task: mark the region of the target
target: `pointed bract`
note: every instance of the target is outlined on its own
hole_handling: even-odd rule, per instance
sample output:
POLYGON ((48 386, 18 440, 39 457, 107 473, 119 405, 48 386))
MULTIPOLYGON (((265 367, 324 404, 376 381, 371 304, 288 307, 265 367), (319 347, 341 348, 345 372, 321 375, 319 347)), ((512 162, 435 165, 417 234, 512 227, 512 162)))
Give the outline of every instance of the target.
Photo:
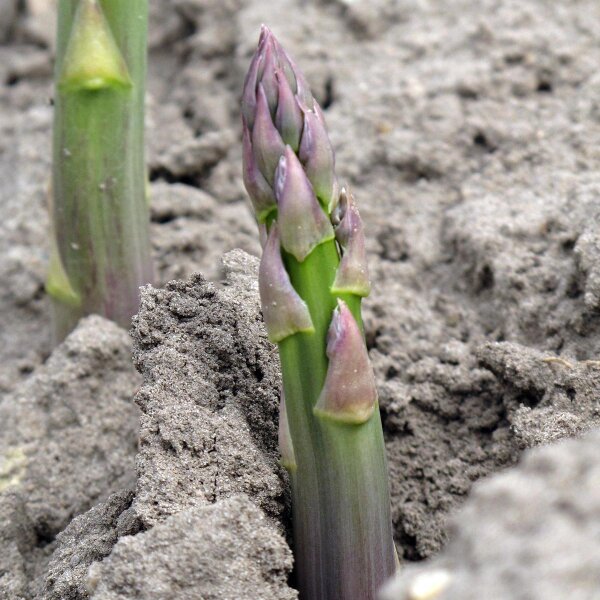
POLYGON ((335 159, 332 147, 323 120, 315 110, 302 105, 304 121, 304 126, 299 149, 299 157, 305 167, 307 175, 314 188, 316 194, 328 211, 332 210, 336 195, 335 159))
POLYGON ((278 225, 274 222, 271 227, 261 260, 259 271, 259 289, 264 319, 270 341, 277 343, 289 336, 299 332, 310 332, 314 330, 308 307, 292 286, 289 276, 282 260, 278 225))
POLYGON ((263 23, 261 25, 258 44, 260 48, 261 43, 263 43, 268 35, 272 35, 270 29, 263 23))
POLYGON ((244 121, 243 126, 243 179, 245 187, 251 199, 259 223, 265 221, 269 214, 276 209, 276 201, 272 187, 268 183, 260 171, 256 162, 253 152, 250 137, 250 133, 247 126, 244 121))
POLYGON ((284 75, 293 93, 296 94, 297 90, 297 75, 290 61, 286 52, 276 39, 274 37, 275 47, 277 53, 280 70, 284 75))
POLYGON ((281 464, 288 472, 293 473, 297 468, 297 467, 287 414, 284 392, 282 390, 281 394, 279 416, 278 440, 281 457, 281 464))
POLYGON ((321 107, 318 102, 314 101, 315 102, 311 105, 306 105, 308 106, 312 106, 315 113, 317 117, 321 122, 323 127, 327 132, 327 126, 324 113, 321 107))
POLYGON ((308 106, 312 106, 314 102, 315 102, 309 86, 301 70, 297 66, 295 62, 282 46, 278 44, 280 51, 280 55, 286 59, 284 61, 282 57, 282 64, 288 65, 295 78, 296 85, 292 87, 300 101, 302 103, 308 106))
POLYGON ((112 33, 98 0, 81 0, 77 8, 69 39, 65 53, 58 85, 63 89, 83 90, 92 91, 110 88, 126 88, 132 85, 126 64, 112 33))
POLYGON ((252 149, 259 169, 269 184, 273 184, 275 171, 279 162, 279 158, 283 155, 285 146, 272 120, 263 86, 259 83, 258 87, 257 102, 254 126, 251 133, 252 149))
POLYGON ((258 73, 262 63, 263 59, 261 51, 261 41, 259 41, 259 46, 251 61, 248 71, 245 78, 242 95, 242 114, 246 124, 251 130, 254 125, 257 101, 256 97, 258 80, 258 73))
POLYGON ((275 193, 278 205, 278 216, 282 247, 300 262, 304 260, 316 246, 334 237, 333 228, 327 216, 319 204, 302 166, 292 149, 287 145, 284 155, 280 159, 275 178, 275 193))
POLYGON ((47 279, 45 285, 46 293, 51 297, 62 302, 66 305, 75 308, 81 306, 81 295, 74 290, 72 286, 61 259, 55 236, 53 235, 47 279))
POLYGON ((290 86, 286 78, 280 70, 277 74, 278 86, 278 102, 275 120, 275 124, 281 135, 284 142, 288 145, 297 153, 303 128, 303 115, 290 86))
POLYGON ((274 116, 277 107, 278 97, 278 83, 276 77, 276 73, 278 69, 276 52, 274 48, 272 35, 265 42, 263 68, 262 74, 260 76, 260 81, 264 89, 271 115, 274 116))
POLYGON ((377 398, 375 380, 362 333, 351 311, 343 301, 338 300, 338 306, 335 310, 327 336, 327 354, 329 365, 324 385, 314 410, 315 415, 350 424, 360 424, 366 422, 373 413, 377 398))
POLYGON ((371 288, 368 272, 365 243, 362 221, 351 192, 343 188, 340 194, 339 215, 340 220, 335 229, 336 238, 342 250, 342 256, 331 291, 336 294, 348 293, 363 297, 368 296, 371 288))

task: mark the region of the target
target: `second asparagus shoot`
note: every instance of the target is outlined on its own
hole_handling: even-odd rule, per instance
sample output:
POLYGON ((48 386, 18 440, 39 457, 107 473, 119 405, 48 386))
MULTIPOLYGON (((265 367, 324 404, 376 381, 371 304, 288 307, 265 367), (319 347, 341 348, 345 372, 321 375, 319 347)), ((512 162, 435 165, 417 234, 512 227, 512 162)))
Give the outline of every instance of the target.
POLYGON ((149 236, 149 213, 146 195, 146 174, 144 156, 144 107, 146 56, 147 0, 59 0, 58 39, 57 48, 52 209, 54 249, 46 288, 53 299, 55 322, 55 338, 58 342, 73 328, 81 316, 92 313, 102 314, 128 328, 139 304, 139 286, 152 281, 149 236))

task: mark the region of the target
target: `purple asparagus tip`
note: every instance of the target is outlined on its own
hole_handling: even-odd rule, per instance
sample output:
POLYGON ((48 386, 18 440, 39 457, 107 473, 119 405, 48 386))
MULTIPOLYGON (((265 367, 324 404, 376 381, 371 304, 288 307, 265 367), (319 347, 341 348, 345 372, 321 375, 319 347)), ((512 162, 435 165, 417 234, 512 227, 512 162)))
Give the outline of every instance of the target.
POLYGON ((360 424, 366 422, 373 413, 377 398, 377 394, 374 376, 363 337, 360 329, 350 310, 342 300, 338 300, 338 306, 335 310, 327 336, 327 353, 329 364, 325 382, 314 410, 315 415, 336 421, 351 424, 360 424))
MULTIPOLYGON (((306 176, 312 185, 313 193, 329 214, 337 198, 337 183, 334 171, 334 155, 321 110, 311 93, 304 76, 269 29, 262 25, 257 50, 253 56, 245 79, 242 100, 242 118, 244 126, 244 182, 255 207, 259 221, 265 221, 270 211, 271 196, 266 188, 275 189, 275 172, 287 145, 300 159, 306 176)), ((285 234, 282 226, 282 238, 285 246, 285 234)))
MULTIPOLYGON (((268 27, 262 25, 257 49, 252 58, 244 83, 242 98, 242 113, 251 131, 254 126, 254 120, 257 107, 257 96, 259 89, 259 84, 263 86, 271 114, 275 115, 279 97, 279 89, 278 74, 282 74, 286 80, 294 97, 298 90, 298 80, 305 81, 268 27)), ((309 101, 313 100, 307 85, 302 84, 307 88, 303 95, 309 101)))
POLYGON ((307 305, 298 294, 293 287, 282 260, 279 233, 277 223, 273 223, 269 232, 266 244, 264 248, 259 269, 259 289, 264 319, 269 339, 274 343, 280 342, 287 337, 299 332, 313 332, 314 328, 307 305))
POLYGON ((275 178, 275 191, 278 207, 278 215, 282 247, 300 262, 304 260, 316 246, 334 237, 333 228, 327 216, 321 208, 318 202, 311 185, 298 158, 288 145, 284 154, 280 159, 275 178))

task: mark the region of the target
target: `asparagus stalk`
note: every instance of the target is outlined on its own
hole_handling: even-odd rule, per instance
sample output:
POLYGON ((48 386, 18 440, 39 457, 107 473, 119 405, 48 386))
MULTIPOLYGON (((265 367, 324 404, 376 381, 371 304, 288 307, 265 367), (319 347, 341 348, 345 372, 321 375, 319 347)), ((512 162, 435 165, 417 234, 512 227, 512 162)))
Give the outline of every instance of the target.
POLYGON ((300 71, 272 34, 264 25, 245 81, 242 101, 244 180, 265 242, 259 273, 259 284, 263 314, 270 339, 278 345, 282 367, 284 394, 280 418, 280 442, 283 465, 289 470, 292 488, 295 557, 301 598, 305 600, 374 600, 378 587, 395 572, 396 565, 390 514, 389 486, 384 444, 373 373, 368 358, 362 327, 361 299, 370 292, 362 225, 353 197, 347 189, 339 189, 334 170, 334 156, 321 111, 300 71))
POLYGON ((149 237, 149 221, 144 154, 144 103, 146 66, 147 0, 59 0, 56 72, 53 159, 53 190, 50 208, 53 226, 52 254, 46 288, 53 301, 55 342, 64 338, 82 316, 93 313, 102 314, 127 328, 139 305, 139 287, 152 280, 149 237))

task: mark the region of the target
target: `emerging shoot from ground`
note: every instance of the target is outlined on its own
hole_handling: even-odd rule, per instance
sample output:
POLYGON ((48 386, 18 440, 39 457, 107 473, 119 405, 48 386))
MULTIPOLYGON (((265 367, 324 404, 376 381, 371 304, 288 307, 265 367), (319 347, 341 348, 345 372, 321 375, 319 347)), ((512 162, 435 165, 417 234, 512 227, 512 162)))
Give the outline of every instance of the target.
POLYGON ((390 514, 389 484, 375 382, 364 339, 361 316, 361 299, 370 292, 361 219, 350 191, 338 187, 334 169, 334 156, 321 111, 300 71, 269 30, 263 26, 257 50, 250 65, 242 94, 244 181, 255 210, 265 247, 258 276, 263 313, 270 339, 279 345, 284 387, 279 434, 283 465, 289 471, 293 494, 294 547, 300 593, 302 600, 373 600, 380 585, 394 573, 396 566, 390 514))
POLYGON ((62 340, 82 316, 93 313, 102 315, 126 327, 139 307, 139 287, 152 281, 149 236, 149 213, 146 192, 146 175, 144 155, 144 105, 148 0, 59 0, 56 72, 52 194, 50 199, 53 231, 52 252, 46 288, 53 300, 55 342, 62 340))

